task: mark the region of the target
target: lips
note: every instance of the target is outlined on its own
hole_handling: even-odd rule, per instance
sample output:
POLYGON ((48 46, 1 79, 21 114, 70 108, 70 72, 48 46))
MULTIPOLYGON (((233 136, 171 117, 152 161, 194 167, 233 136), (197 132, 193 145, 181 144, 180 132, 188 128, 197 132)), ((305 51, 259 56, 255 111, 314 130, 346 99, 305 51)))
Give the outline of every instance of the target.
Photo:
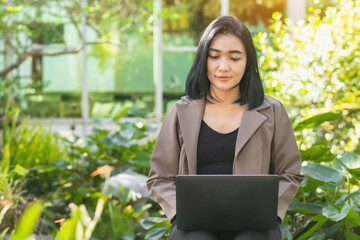
POLYGON ((222 81, 226 81, 231 79, 231 76, 217 76, 215 77, 222 81))

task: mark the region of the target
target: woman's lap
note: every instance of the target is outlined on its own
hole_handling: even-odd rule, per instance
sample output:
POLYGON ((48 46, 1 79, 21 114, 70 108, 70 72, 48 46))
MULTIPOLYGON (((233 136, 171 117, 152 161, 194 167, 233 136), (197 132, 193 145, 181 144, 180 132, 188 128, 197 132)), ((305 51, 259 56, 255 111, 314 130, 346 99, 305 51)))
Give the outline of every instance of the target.
POLYGON ((282 240, 281 233, 278 227, 274 230, 268 232, 248 231, 238 233, 232 232, 216 232, 212 233, 204 231, 196 231, 186 232, 178 230, 176 224, 173 224, 170 230, 170 235, 169 240, 282 240))

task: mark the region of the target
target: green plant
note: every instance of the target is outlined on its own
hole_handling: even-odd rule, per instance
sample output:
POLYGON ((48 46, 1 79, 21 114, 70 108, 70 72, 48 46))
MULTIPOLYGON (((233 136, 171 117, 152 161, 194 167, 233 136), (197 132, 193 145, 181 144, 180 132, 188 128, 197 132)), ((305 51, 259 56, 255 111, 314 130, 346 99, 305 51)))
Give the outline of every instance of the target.
POLYGON ((84 139, 75 136, 71 139, 65 137, 63 142, 67 149, 69 150, 67 158, 72 165, 72 168, 81 170, 83 173, 90 175, 91 172, 99 166, 108 165, 114 166, 115 168, 122 169, 130 168, 136 172, 144 174, 147 174, 149 170, 149 161, 151 152, 155 142, 154 138, 150 138, 152 129, 144 122, 140 120, 133 122, 114 122, 117 126, 117 130, 111 130, 103 129, 100 125, 94 128, 91 134, 84 139))
MULTIPOLYGON (((89 240, 101 216, 104 205, 107 199, 104 194, 99 192, 99 193, 93 219, 90 217, 86 209, 85 205, 76 206, 74 203, 68 204, 71 211, 71 218, 66 221, 57 233, 56 239, 62 240, 64 239, 89 240)), ((45 204, 44 200, 38 200, 33 203, 25 210, 10 236, 10 240, 27 239, 34 232, 41 214, 46 212, 44 208, 45 204)), ((0 213, 0 224, 5 214, 14 204, 7 200, 8 201, 1 201, 6 203, 0 213)), ((7 228, 1 232, 0 236, 2 239, 9 228, 7 228)), ((105 173, 107 180, 110 175, 110 171, 105 173)), ((51 202, 46 202, 46 205, 51 206, 51 202)), ((105 192, 107 187, 103 188, 105 192)))
MULTIPOLYGON (((2 221, 4 216, 8 210, 12 207, 13 204, 10 202, 6 202, 6 205, 5 203, 1 204, 4 206, 1 208, 0 215, 0 225, 2 221)), ((3 229, 0 235, 0 240, 3 240, 5 236, 5 235, 9 229, 9 227, 8 227, 4 229, 3 229)))
MULTIPOLYGON (((336 239, 358 239, 360 236, 360 202, 359 200, 360 192, 357 187, 360 182, 360 158, 355 154, 351 152, 347 152, 343 155, 338 155, 331 152, 331 144, 326 140, 320 140, 307 149, 300 150, 303 161, 302 173, 306 176, 295 199, 291 205, 288 213, 281 226, 285 237, 288 239, 327 239, 331 238, 336 239)), ((321 112, 305 118, 293 124, 297 139, 300 143, 305 140, 301 134, 304 129, 310 129, 315 131, 319 129, 330 122, 339 120, 347 109, 342 109, 342 112, 321 112)))
POLYGON ((359 108, 360 88, 359 69, 360 56, 359 52, 360 44, 358 39, 360 15, 356 13, 360 7, 360 2, 355 0, 338 0, 334 6, 323 9, 314 9, 310 8, 305 20, 295 24, 289 19, 284 19, 280 13, 273 13, 273 22, 268 32, 259 33, 255 39, 256 45, 260 53, 260 67, 266 91, 270 95, 282 101, 288 108, 290 115, 308 116, 321 109, 329 109, 335 106, 354 105, 344 112, 345 117, 331 123, 316 132, 305 129, 302 133, 307 140, 300 145, 301 149, 308 148, 321 138, 329 141, 333 151, 342 154, 346 151, 353 151, 358 154, 360 153, 359 141, 360 135, 360 128, 356 127, 360 124, 359 108))
MULTIPOLYGON (((5 110, 2 126, 2 141, 0 142, 1 150, 1 168, 0 173, 6 175, 8 181, 18 182, 20 186, 26 183, 25 179, 21 179, 19 176, 26 177, 31 182, 38 180, 38 183, 47 184, 42 176, 41 171, 45 172, 47 168, 54 164, 55 160, 61 157, 62 153, 62 149, 59 142, 59 138, 53 136, 51 132, 50 127, 46 128, 36 124, 30 125, 27 119, 21 119, 20 113, 20 109, 16 107, 11 108, 10 104, 8 104, 5 110)), ((36 192, 39 188, 38 184, 34 189, 30 184, 26 189, 36 192)), ((5 198, 6 197, 11 195, 11 191, 4 194, 5 198)))
POLYGON ((101 239, 109 238, 114 239, 141 239, 141 236, 144 231, 141 226, 139 222, 148 214, 148 211, 152 205, 148 203, 146 199, 140 199, 130 190, 123 187, 119 189, 119 197, 109 199, 107 206, 104 210, 102 218, 95 232, 94 237, 101 239))
POLYGON ((27 239, 33 232, 35 228, 39 218, 42 213, 44 206, 43 202, 41 201, 37 201, 33 203, 32 203, 23 214, 13 232, 11 233, 10 240, 20 240, 27 239))
POLYGON ((360 56, 358 51, 360 44, 358 37, 360 15, 356 13, 360 8, 360 2, 355 0, 339 0, 335 6, 322 9, 309 9, 306 19, 295 25, 291 20, 282 18, 281 14, 273 13, 273 23, 268 32, 259 33, 255 40, 257 48, 261 52, 260 59, 260 67, 264 81, 265 88, 267 93, 282 101, 292 116, 293 125, 303 162, 303 173, 306 177, 282 225, 283 236, 288 239, 359 239, 360 233, 358 190, 359 181, 358 166, 354 163, 358 162, 360 132, 359 75, 358 76, 360 56))
POLYGON ((66 221, 60 229, 56 236, 55 240, 71 240, 69 239, 78 240, 89 240, 96 226, 96 225, 100 218, 104 207, 105 202, 105 198, 99 198, 97 204, 93 218, 90 217, 86 209, 85 205, 76 206, 75 204, 70 204, 69 207, 71 210, 72 217, 66 221))
MULTIPOLYGON (((101 174, 93 175, 94 171, 102 172, 102 166, 106 165, 114 170, 113 174, 124 171, 128 169, 133 169, 134 171, 147 174, 149 170, 149 160, 154 141, 149 135, 149 127, 142 122, 138 121, 130 123, 119 122, 117 130, 106 130, 99 127, 95 128, 92 133, 83 139, 76 136, 62 138, 62 143, 67 155, 62 159, 56 159, 49 167, 36 169, 37 175, 47 171, 52 177, 57 176, 52 183, 52 187, 46 196, 53 205, 47 209, 52 212, 52 216, 62 216, 64 219, 69 214, 66 210, 65 206, 69 203, 73 203, 78 205, 82 204, 88 208, 90 214, 94 211, 96 202, 101 195, 99 189, 104 180, 101 174), (90 179, 90 175, 95 176, 90 179)), ((94 234, 95 237, 103 238, 110 234, 115 238, 127 236, 135 239, 142 231, 139 221, 143 219, 143 215, 148 215, 151 206, 143 200, 123 197, 109 198, 104 205, 104 212, 100 220, 97 229, 94 234)), ((132 196, 131 192, 123 188, 121 196, 132 196)), ((54 220, 50 215, 50 220, 54 220)))
MULTIPOLYGON (((114 131, 95 128, 92 134, 87 137, 82 145, 77 145, 67 140, 67 144, 72 144, 67 148, 71 149, 69 156, 74 165, 73 169, 80 172, 76 174, 71 174, 72 178, 78 176, 82 178, 83 174, 92 171, 101 165, 109 165, 114 166, 116 170, 120 172, 130 169, 139 173, 147 174, 149 170, 149 161, 152 148, 154 144, 154 140, 149 137, 149 127, 142 122, 138 121, 130 123, 123 122, 117 123, 118 129, 114 131), (87 165, 76 165, 80 162, 87 162, 87 165)), ((94 237, 104 238, 110 236, 115 239, 127 237, 127 239, 134 239, 138 238, 142 231, 139 222, 143 217, 143 215, 147 215, 151 206, 142 199, 138 199, 131 190, 120 188, 118 197, 109 199, 104 209, 104 212, 96 231, 94 237)), ((102 178, 98 176, 93 179, 92 186, 99 186, 102 178)), ((72 196, 78 196, 80 192, 75 192, 72 196)), ((88 201, 83 194, 82 201, 88 201)), ((76 179, 70 182, 77 183, 76 179)), ((80 141, 76 137, 75 142, 80 141)), ((121 113, 118 117, 122 117, 121 113)))
POLYGON ((44 177, 47 170, 61 154, 61 149, 57 138, 53 138, 49 129, 37 126, 31 127, 26 120, 20 121, 20 109, 12 105, 11 101, 8 101, 5 109, 4 116, 2 120, 2 136, 0 144, 1 148, 0 165, 0 200, 3 201, 11 202, 12 206, 4 217, 0 229, 6 229, 13 230, 18 224, 20 217, 31 202, 48 191, 55 177, 44 177))
MULTIPOLYGON (((67 240, 71 239, 78 240, 89 240, 94 230, 99 219, 100 219, 105 202, 106 198, 99 198, 95 211, 93 219, 90 217, 84 205, 77 206, 74 204, 70 204, 69 207, 71 210, 72 215, 70 219, 66 220, 65 222, 58 232, 55 239, 58 240, 67 240)), ((10 235, 10 240, 18 240, 29 239, 33 233, 40 217, 44 210, 44 206, 45 204, 42 200, 38 200, 30 205, 26 210, 21 217, 19 222, 15 228, 10 235)), ((3 207, 0 213, 0 224, 2 219, 6 212, 12 205, 11 202, 3 207)), ((4 236, 8 229, 5 229, 0 235, 0 239, 4 239, 4 236)))
POLYGON ((171 225, 169 221, 166 217, 151 217, 144 219, 141 223, 142 227, 147 230, 146 234, 144 238, 144 239, 148 240, 152 240, 167 239, 171 225))
POLYGON ((0 166, 0 200, 2 201, 11 202, 11 207, 9 212, 2 221, 3 223, 0 228, 2 230, 11 228, 16 221, 20 214, 14 208, 17 206, 22 205, 26 203, 26 199, 22 196, 23 192, 23 186, 25 181, 25 177, 28 173, 28 170, 18 164, 14 165, 12 163, 12 159, 11 148, 14 144, 14 137, 13 137, 16 133, 16 127, 18 122, 19 110, 18 108, 10 109, 10 103, 8 102, 5 108, 5 114, 2 120, 2 136, 0 144, 1 147, 0 152, 1 153, 0 158, 1 161, 0 166))
MULTIPOLYGON (((308 148, 300 151, 303 161, 302 173, 306 176, 281 226, 284 239, 329 239, 346 240, 359 239, 360 235, 360 190, 357 189, 360 184, 360 158, 355 154, 351 152, 347 152, 343 155, 338 155, 331 152, 331 144, 326 140, 319 139, 316 143, 308 148)), ((317 131, 328 124, 340 120, 348 109, 339 107, 335 107, 332 111, 326 111, 322 110, 309 116, 294 122, 293 125, 298 143, 306 141, 301 132, 305 129, 317 131)), ((164 216, 153 211, 154 216, 144 220, 142 225, 147 231, 144 239, 162 239, 168 233, 170 224, 164 216)))
MULTIPOLYGON (((21 217, 16 228, 12 230, 10 237, 10 240, 19 240, 28 239, 28 238, 33 232, 37 224, 39 218, 43 210, 44 206, 44 205, 43 201, 39 200, 37 201, 32 203, 26 210, 21 217)), ((8 210, 13 206, 13 202, 7 201, 2 208, 0 214, 0 225, 2 222, 3 218, 8 210)), ((9 229, 9 227, 5 229, 4 229, 0 235, 0 240, 3 240, 5 237, 5 235, 9 229)))

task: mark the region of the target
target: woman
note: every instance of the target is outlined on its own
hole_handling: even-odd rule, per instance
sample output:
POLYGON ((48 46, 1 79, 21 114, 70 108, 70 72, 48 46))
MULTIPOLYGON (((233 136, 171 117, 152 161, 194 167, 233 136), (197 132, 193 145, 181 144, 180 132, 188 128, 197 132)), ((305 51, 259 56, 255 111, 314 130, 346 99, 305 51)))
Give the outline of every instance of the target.
POLYGON ((278 228, 274 231, 268 232, 243 232, 239 233, 227 232, 184 232, 177 230, 176 225, 175 176, 181 174, 278 174, 280 179, 279 189, 278 214, 279 222, 283 219, 289 205, 295 196, 303 177, 300 173, 301 161, 291 123, 285 109, 280 102, 264 95, 263 89, 258 70, 256 52, 250 32, 237 18, 230 16, 224 16, 216 19, 205 30, 199 43, 195 59, 186 81, 186 96, 173 105, 167 113, 160 131, 151 159, 151 168, 147 184, 150 192, 161 206, 172 225, 169 239, 281 239, 281 234, 278 228))

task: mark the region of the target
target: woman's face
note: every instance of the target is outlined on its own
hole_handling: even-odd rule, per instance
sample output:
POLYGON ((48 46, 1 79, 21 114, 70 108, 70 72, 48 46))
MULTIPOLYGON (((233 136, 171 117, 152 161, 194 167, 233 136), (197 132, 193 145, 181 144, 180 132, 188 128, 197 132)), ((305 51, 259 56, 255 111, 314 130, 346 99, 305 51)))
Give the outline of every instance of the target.
POLYGON ((239 84, 244 74, 246 66, 247 58, 245 49, 244 45, 241 40, 234 35, 230 34, 217 34, 211 43, 210 47, 207 60, 207 76, 210 81, 211 91, 217 94, 227 94, 233 91, 239 93, 239 84))

